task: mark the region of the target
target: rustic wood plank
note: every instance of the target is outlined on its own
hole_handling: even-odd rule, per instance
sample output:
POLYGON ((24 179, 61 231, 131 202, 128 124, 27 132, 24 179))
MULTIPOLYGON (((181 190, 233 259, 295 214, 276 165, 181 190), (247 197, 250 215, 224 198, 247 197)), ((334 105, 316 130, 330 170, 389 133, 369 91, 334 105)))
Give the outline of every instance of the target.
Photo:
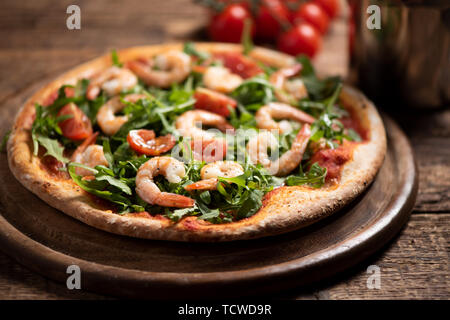
POLYGON ((77 50, 95 47, 99 48, 114 47, 118 48, 144 44, 152 44, 170 40, 166 31, 167 26, 174 21, 178 23, 183 20, 194 21, 200 25, 204 25, 209 17, 203 7, 192 5, 191 0, 150 1, 144 2, 137 0, 133 0, 125 2, 101 0, 97 1, 81 1, 77 3, 81 9, 81 30, 67 30, 66 25, 66 7, 73 3, 69 1, 32 1, 26 3, 8 0, 1 3, 0 8, 0 34, 3 40, 0 44, 0 48, 20 48, 32 50, 46 48, 61 48, 77 50))
POLYGON ((427 110, 403 110, 395 112, 394 116, 411 140, 419 170, 419 193, 414 212, 450 212, 450 109, 433 111, 427 110))
POLYGON ((450 238, 450 214, 414 214, 401 234, 392 241, 383 252, 375 256, 329 281, 314 285, 314 287, 302 292, 295 297, 299 299, 309 298, 322 299, 448 299, 450 292, 449 266, 450 238), (381 289, 367 289, 368 274, 367 269, 371 264, 380 267, 381 277, 381 289))
POLYGON ((47 279, 32 272, 19 264, 4 254, 0 253, 0 300, 21 299, 27 300, 32 299, 49 299, 53 300, 58 299, 106 299, 107 297, 102 296, 80 290, 69 290, 63 285, 47 279))
MULTIPOLYGON (((450 214, 417 214, 412 216, 408 224, 398 237, 391 242, 383 252, 331 280, 316 284, 312 287, 301 290, 292 290, 275 296, 281 298, 317 299, 447 299, 450 293, 449 270, 449 238, 450 214), (381 289, 368 289, 366 285, 368 275, 366 271, 369 265, 378 265, 381 269, 381 289)), ((0 299, 87 299, 110 298, 83 291, 70 291, 63 285, 44 278, 19 265, 4 254, 0 254, 0 299)))

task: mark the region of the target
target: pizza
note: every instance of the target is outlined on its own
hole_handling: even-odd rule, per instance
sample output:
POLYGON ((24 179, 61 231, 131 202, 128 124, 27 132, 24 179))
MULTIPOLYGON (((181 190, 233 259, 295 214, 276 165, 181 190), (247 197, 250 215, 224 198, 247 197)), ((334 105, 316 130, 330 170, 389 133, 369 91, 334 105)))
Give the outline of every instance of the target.
POLYGON ((33 95, 18 112, 7 145, 9 167, 16 178, 28 189, 50 205, 90 226, 116 234, 148 239, 215 242, 258 238, 288 232, 311 224, 337 211, 358 196, 373 180, 383 161, 386 150, 386 138, 383 123, 374 105, 356 90, 342 84, 339 77, 322 78, 317 76, 311 63, 306 57, 294 57, 263 48, 247 49, 239 45, 207 43, 188 43, 138 47, 113 52, 75 68, 50 83, 33 95))

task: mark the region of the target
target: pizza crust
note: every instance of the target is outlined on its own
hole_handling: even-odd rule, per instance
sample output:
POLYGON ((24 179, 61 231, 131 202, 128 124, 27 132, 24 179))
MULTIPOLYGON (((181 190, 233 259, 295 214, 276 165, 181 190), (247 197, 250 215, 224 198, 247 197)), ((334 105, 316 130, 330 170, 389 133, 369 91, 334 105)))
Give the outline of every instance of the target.
MULTIPOLYGON (((7 146, 9 166, 15 177, 28 189, 50 205, 75 218, 93 227, 117 234, 140 238, 179 241, 196 241, 211 242, 250 239, 279 234, 298 229, 311 224, 335 212, 351 201, 365 189, 374 178, 382 163, 386 152, 386 138, 383 123, 374 105, 355 89, 345 86, 340 98, 345 105, 353 109, 363 125, 369 130, 369 141, 357 145, 353 153, 353 158, 343 166, 339 185, 326 188, 314 189, 302 186, 282 187, 274 190, 265 197, 263 207, 253 216, 236 222, 224 224, 211 224, 195 217, 187 217, 176 223, 164 217, 119 215, 103 208, 90 196, 71 180, 58 179, 42 168, 39 158, 33 156, 30 130, 35 110, 34 103, 43 103, 44 99, 64 84, 75 84, 78 79, 90 76, 112 65, 109 54, 77 67, 61 76, 40 90, 28 100, 18 113, 7 146)), ((137 47, 123 50, 118 53, 121 61, 128 61, 144 56, 151 56, 172 49, 181 49, 183 44, 169 44, 167 45, 137 47)), ((280 67, 295 63, 293 57, 267 49, 257 48, 251 54, 252 58, 280 67)), ((199 50, 214 51, 241 51, 241 46, 224 44, 200 43, 196 45, 199 50)))

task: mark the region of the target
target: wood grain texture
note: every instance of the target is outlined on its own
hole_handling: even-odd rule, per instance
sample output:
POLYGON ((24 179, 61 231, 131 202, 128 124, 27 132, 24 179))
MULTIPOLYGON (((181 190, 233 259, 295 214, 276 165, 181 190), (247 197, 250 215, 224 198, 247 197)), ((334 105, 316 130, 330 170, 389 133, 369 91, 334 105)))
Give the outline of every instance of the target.
MULTIPOLYGON (((449 280, 448 259, 449 245, 448 240, 450 236, 448 226, 450 222, 450 214, 414 214, 399 236, 389 243, 383 252, 368 259, 357 266, 325 282, 320 282, 309 287, 290 290, 271 296, 274 297, 292 299, 437 299, 448 299, 450 284, 449 280), (381 289, 368 289, 366 283, 368 275, 366 271, 369 265, 378 265, 381 269, 381 289)), ((99 299, 110 298, 81 290, 71 291, 64 286, 47 279, 30 271, 3 254, 0 255, 0 299, 99 299)))
MULTIPOLYGON (((143 2, 138 0, 124 1, 78 1, 82 11, 82 31, 68 31, 65 26, 65 8, 73 1, 22 1, 6 0, 0 2, 0 61, 0 117, 11 122, 15 112, 10 106, 22 104, 41 84, 74 66, 102 54, 112 48, 122 48, 135 45, 158 43, 171 40, 202 39, 203 35, 201 28, 208 19, 202 8, 190 5, 190 0, 155 0, 143 2)), ((450 299, 448 269, 450 202, 450 111, 444 110, 430 112, 404 111, 393 114, 410 138, 415 153, 420 175, 419 195, 411 219, 401 234, 381 253, 365 261, 358 266, 328 281, 311 286, 280 293, 278 297, 320 299, 406 299, 411 298, 450 299), (371 263, 381 267, 382 277, 382 290, 368 290, 365 284, 367 277, 366 269, 371 263)), ((87 299, 104 297, 82 291, 69 291, 63 286, 29 271, 0 252, 0 299, 87 299)), ((346 37, 345 21, 338 20, 325 41, 326 52, 317 58, 325 72, 332 67, 346 75, 345 55, 346 37)), ((1 135, 9 129, 3 125, 0 129, 1 135)))

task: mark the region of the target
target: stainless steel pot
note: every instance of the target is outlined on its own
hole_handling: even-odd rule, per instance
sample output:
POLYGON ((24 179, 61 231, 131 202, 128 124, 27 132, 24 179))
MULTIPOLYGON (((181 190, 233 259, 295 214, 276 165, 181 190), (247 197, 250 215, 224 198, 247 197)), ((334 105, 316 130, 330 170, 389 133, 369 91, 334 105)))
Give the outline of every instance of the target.
POLYGON ((391 105, 400 103, 415 107, 441 107, 450 105, 450 0, 402 0, 349 0, 355 25, 355 36, 351 54, 353 67, 358 79, 358 84, 367 95, 376 101, 391 105), (369 5, 378 5, 381 10, 381 29, 370 30, 366 25, 368 16, 367 9, 369 5))

